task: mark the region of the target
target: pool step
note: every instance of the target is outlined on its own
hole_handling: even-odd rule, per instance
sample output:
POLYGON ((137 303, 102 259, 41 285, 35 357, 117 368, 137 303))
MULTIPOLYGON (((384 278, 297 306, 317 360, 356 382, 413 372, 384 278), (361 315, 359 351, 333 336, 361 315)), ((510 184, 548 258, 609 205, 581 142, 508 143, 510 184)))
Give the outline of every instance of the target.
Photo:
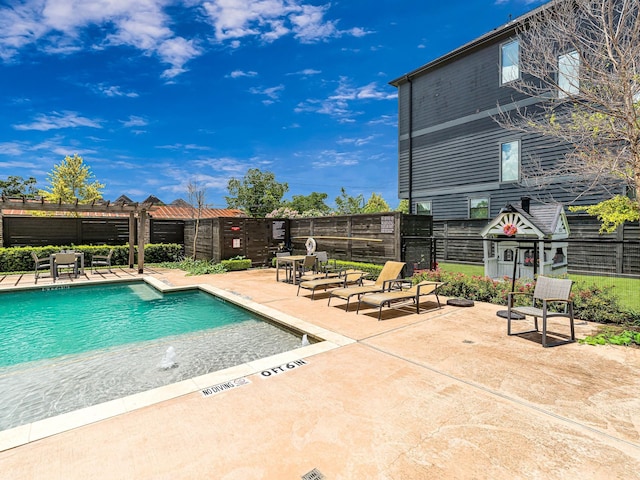
POLYGON ((150 287, 145 284, 141 284, 137 285, 130 285, 129 288, 132 292, 134 294, 143 301, 149 301, 161 299, 163 298, 162 294, 154 289, 155 288, 150 287))

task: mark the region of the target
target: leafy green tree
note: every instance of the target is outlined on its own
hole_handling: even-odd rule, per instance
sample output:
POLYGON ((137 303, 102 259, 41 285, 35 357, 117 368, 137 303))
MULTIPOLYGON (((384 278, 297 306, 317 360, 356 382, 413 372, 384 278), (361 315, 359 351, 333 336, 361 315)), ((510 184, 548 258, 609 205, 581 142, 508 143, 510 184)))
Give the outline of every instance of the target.
POLYGON ((350 215, 354 214, 363 213, 364 209, 364 198, 362 194, 355 197, 348 195, 344 187, 341 187, 341 195, 335 198, 336 207, 335 210, 337 214, 344 215, 350 215))
POLYGON ((614 233, 618 226, 626 222, 638 222, 640 219, 640 211, 638 203, 628 197, 617 195, 617 196, 594 205, 586 206, 573 206, 568 208, 572 211, 584 211, 590 215, 596 216, 600 220, 601 224, 600 233, 614 233))
POLYGON ((246 212, 250 217, 263 218, 269 213, 283 205, 282 199, 284 195, 288 190, 288 184, 277 182, 275 176, 272 172, 263 172, 256 168, 248 170, 243 179, 231 178, 227 186, 230 195, 225 197, 228 207, 241 209, 246 212))
POLYGON ((12 196, 33 196, 37 192, 35 185, 37 180, 33 177, 30 177, 26 180, 19 176, 8 176, 6 180, 0 180, 0 195, 9 197, 12 196))
POLYGON ((102 199, 101 190, 106 186, 96 181, 91 182, 93 176, 88 165, 84 164, 82 157, 74 153, 74 157, 66 156, 60 164, 54 166, 53 171, 48 174, 49 188, 39 192, 46 200, 67 203, 72 203, 77 198, 80 203, 89 203, 95 200, 102 199))
POLYGON ((311 192, 309 195, 294 195, 291 201, 286 205, 291 209, 302 213, 311 211, 320 213, 320 215, 326 215, 330 213, 331 209, 325 202, 328 196, 326 193, 311 192))
POLYGON ((366 204, 363 210, 364 213, 376 213, 387 212, 392 211, 388 204, 381 195, 377 194, 374 192, 369 199, 366 204))
POLYGON ((401 199, 399 203, 397 209, 396 207, 396 211, 406 214, 409 214, 409 203, 408 199, 401 199))

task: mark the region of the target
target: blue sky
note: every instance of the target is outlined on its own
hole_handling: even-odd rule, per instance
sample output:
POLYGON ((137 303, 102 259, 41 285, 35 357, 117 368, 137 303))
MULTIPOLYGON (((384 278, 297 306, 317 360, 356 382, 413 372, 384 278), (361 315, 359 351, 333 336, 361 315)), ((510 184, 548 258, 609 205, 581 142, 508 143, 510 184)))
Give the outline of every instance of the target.
POLYGON ((278 181, 290 184, 285 199, 315 191, 327 193, 330 206, 343 186, 350 195, 380 193, 392 207, 397 206, 397 91, 388 82, 479 36, 542 4, 540 0, 454 0, 447 2, 424 0, 348 0, 328 2, 311 0, 0 0, 0 175, 35 176, 40 188, 47 186, 47 174, 67 155, 80 154, 105 188, 103 197, 113 200, 123 193, 138 202, 153 194, 166 202, 187 197, 186 185, 191 180, 207 190, 207 202, 216 208, 224 207, 229 177, 241 178, 250 167, 273 172, 278 181))

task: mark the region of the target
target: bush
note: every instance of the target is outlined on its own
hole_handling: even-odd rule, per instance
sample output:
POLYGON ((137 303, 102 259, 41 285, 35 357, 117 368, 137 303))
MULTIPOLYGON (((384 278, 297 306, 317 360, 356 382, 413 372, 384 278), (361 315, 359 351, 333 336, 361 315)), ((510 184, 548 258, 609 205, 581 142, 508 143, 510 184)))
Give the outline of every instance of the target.
POLYGON ((233 271, 246 270, 250 268, 252 263, 250 259, 242 258, 234 258, 226 260, 223 260, 220 262, 226 271, 233 271))
POLYGON ((162 262, 159 266, 163 268, 178 269, 186 271, 188 276, 194 275, 213 274, 217 274, 226 273, 226 270, 223 265, 204 260, 194 260, 191 258, 186 258, 178 262, 162 262))
POLYGON ((581 343, 591 345, 599 345, 610 344, 619 345, 640 347, 640 331, 628 330, 623 330, 617 327, 616 328, 608 327, 604 327, 598 334, 586 337, 586 338, 578 340, 581 343))
MULTIPOLYGON (((110 249, 114 249, 112 260, 112 265, 129 265, 129 245, 112 246, 106 245, 95 246, 91 245, 70 246, 19 247, 0 248, 0 272, 16 272, 33 271, 34 263, 30 252, 35 252, 38 257, 47 257, 62 250, 71 249, 85 254, 85 266, 90 265, 92 255, 107 255, 110 249)), ((156 263, 178 261, 182 255, 183 247, 178 244, 146 244, 145 249, 145 263, 156 263)), ((137 257, 137 246, 135 250, 137 257)))
MULTIPOLYGON (((372 280, 376 280, 378 277, 383 267, 382 265, 373 264, 369 263, 364 263, 340 260, 330 260, 328 264, 332 266, 335 264, 336 268, 344 270, 349 269, 353 269, 362 271, 368 273, 367 279, 372 280)), ((276 265, 276 256, 272 260, 272 266, 275 267, 276 265)))
MULTIPOLYGON (((437 269, 414 276, 414 283, 424 280, 439 281, 447 283, 440 290, 443 296, 458 297, 501 305, 507 305, 508 294, 511 290, 511 279, 507 278, 501 281, 481 276, 470 276, 459 273, 446 272, 437 269)), ((636 312, 626 310, 620 306, 618 299, 613 293, 611 288, 602 288, 581 283, 575 283, 572 290, 571 297, 574 303, 574 315, 579 319, 602 323, 616 323, 620 324, 638 322, 640 315, 636 312)), ((533 293, 535 283, 518 279, 515 283, 514 292, 533 293)), ((515 297, 515 306, 530 304, 531 298, 526 295, 519 295, 515 297)))

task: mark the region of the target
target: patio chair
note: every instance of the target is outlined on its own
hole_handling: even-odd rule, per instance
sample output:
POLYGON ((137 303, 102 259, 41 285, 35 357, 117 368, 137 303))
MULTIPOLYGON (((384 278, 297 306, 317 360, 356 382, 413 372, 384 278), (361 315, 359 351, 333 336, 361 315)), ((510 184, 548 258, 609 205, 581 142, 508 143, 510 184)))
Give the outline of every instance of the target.
POLYGON ((51 262, 50 257, 41 257, 43 258, 38 257, 36 253, 32 251, 31 255, 34 261, 34 267, 35 271, 34 272, 36 281, 41 276, 40 272, 44 270, 48 270, 51 274, 50 270, 51 262))
POLYGON ((298 265, 298 269, 295 271, 296 281, 298 282, 306 280, 311 280, 325 277, 325 274, 318 274, 316 269, 317 263, 315 255, 306 255, 303 261, 298 265))
POLYGON ((110 249, 108 255, 93 255, 91 262, 91 269, 93 273, 97 273, 94 267, 106 266, 109 273, 113 273, 111 269, 111 264, 112 256, 114 252, 114 249, 110 249))
MULTIPOLYGON (((380 322, 382 309, 384 305, 391 307, 392 303, 411 300, 416 304, 416 313, 420 314, 420 297, 433 294, 436 298, 438 308, 441 308, 438 292, 444 282, 421 281, 407 289, 401 290, 390 290, 382 292, 365 294, 360 296, 358 306, 357 313, 359 313, 360 305, 363 303, 374 306, 379 307, 378 318, 380 322)), ((409 283, 410 280, 394 280, 386 282, 392 289, 392 284, 409 283)))
POLYGON ((56 253, 54 257, 54 280, 59 277, 62 269, 69 269, 68 272, 71 278, 72 273, 77 279, 78 275, 78 269, 77 258, 76 253, 56 253))
MULTIPOLYGON (((282 267, 285 271, 285 278, 286 282, 291 282, 291 280, 292 274, 291 276, 293 266, 291 264, 287 264, 282 267)), ((291 256, 290 252, 278 252, 277 254, 276 252, 276 257, 286 257, 291 256)))
POLYGON ((326 290, 330 288, 347 287, 345 286, 356 284, 362 285, 362 281, 367 274, 368 273, 356 270, 348 270, 341 273, 340 277, 319 278, 321 279, 307 280, 301 281, 298 285, 297 295, 299 295, 301 288, 311 290, 312 294, 311 299, 314 299, 315 292, 317 289, 326 290))
POLYGON ((385 282, 397 279, 400 275, 405 265, 405 262, 387 261, 383 267, 378 277, 372 285, 366 285, 354 286, 332 290, 328 300, 328 305, 330 305, 331 299, 335 297, 341 298, 347 300, 346 309, 348 311, 351 297, 358 296, 358 298, 365 293, 371 293, 383 291, 385 290, 385 282))
POLYGON ((528 295, 524 292, 512 292, 508 294, 508 308, 507 312, 508 326, 508 335, 521 335, 535 332, 539 332, 538 323, 538 317, 542 317, 542 346, 545 347, 561 345, 575 341, 573 302, 569 299, 573 281, 569 279, 562 279, 538 276, 533 294, 527 294, 532 296, 532 306, 522 306, 514 307, 513 303, 515 295, 528 295), (547 320, 551 317, 568 317, 570 327, 570 340, 562 341, 551 344, 547 344, 547 320), (511 321, 512 317, 512 312, 527 316, 534 316, 534 330, 512 333, 511 321), (559 312, 549 308, 558 304, 563 304, 563 310, 559 312))

